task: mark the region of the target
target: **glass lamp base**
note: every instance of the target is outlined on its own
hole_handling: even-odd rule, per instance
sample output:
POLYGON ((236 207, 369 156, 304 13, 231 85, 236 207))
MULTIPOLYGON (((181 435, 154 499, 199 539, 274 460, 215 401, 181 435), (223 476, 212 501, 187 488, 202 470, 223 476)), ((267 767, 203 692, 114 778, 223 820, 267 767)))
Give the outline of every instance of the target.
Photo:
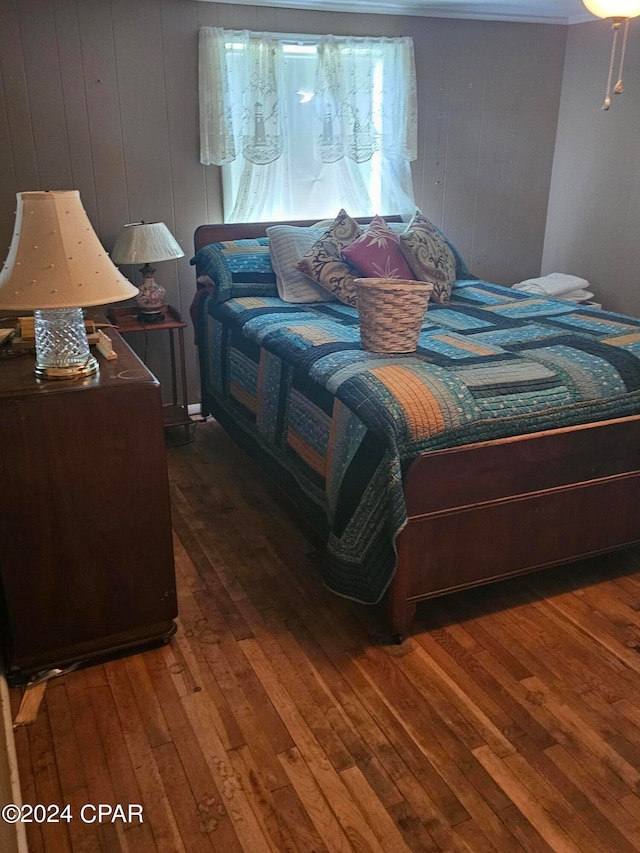
POLYGON ((36 366, 35 373, 39 378, 59 380, 80 378, 94 374, 99 370, 97 360, 91 355, 87 338, 82 309, 77 308, 34 310, 35 324, 36 366))
POLYGON ((74 379, 93 375, 99 371, 99 364, 92 354, 86 364, 80 367, 43 367, 37 364, 34 370, 36 376, 42 379, 57 380, 74 379))

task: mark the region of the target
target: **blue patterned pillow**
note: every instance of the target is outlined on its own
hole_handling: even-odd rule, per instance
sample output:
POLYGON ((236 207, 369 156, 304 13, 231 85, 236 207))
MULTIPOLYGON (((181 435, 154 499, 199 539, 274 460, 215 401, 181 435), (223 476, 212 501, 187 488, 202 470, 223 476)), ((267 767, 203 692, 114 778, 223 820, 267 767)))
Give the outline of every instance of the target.
POLYGON ((216 302, 223 302, 231 298, 245 296, 277 296, 276 276, 272 266, 267 237, 220 242, 203 247, 189 262, 196 266, 199 275, 208 275, 216 286, 215 295, 216 302))

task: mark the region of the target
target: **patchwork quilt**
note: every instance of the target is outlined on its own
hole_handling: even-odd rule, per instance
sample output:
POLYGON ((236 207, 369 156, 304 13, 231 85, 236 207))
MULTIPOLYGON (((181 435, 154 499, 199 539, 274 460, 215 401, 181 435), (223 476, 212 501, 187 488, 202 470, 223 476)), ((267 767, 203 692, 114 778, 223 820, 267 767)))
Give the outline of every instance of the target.
POLYGON ((425 451, 640 413, 640 320, 570 303, 536 296, 477 280, 457 281, 449 303, 429 305, 415 355, 394 355, 369 353, 361 349, 357 310, 337 302, 295 305, 273 296, 244 296, 217 303, 213 298, 200 300, 199 330, 203 404, 245 447, 259 455, 266 467, 297 500, 307 518, 327 540, 327 557, 323 572, 325 584, 338 594, 371 604, 380 599, 392 578, 396 561, 395 538, 406 523, 402 478, 414 458, 425 451))

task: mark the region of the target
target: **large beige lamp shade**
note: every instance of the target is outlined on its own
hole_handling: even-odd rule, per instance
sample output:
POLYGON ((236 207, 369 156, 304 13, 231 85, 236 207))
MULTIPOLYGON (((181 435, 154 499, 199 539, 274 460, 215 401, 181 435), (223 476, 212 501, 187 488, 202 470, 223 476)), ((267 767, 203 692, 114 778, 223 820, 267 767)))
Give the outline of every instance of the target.
POLYGON ((42 378, 64 379, 94 373, 98 364, 89 351, 81 308, 95 306, 127 299, 137 294, 137 288, 128 281, 113 264, 94 231, 82 205, 78 191, 18 192, 14 234, 7 259, 0 276, 0 310, 34 311, 36 335, 36 374, 42 378))

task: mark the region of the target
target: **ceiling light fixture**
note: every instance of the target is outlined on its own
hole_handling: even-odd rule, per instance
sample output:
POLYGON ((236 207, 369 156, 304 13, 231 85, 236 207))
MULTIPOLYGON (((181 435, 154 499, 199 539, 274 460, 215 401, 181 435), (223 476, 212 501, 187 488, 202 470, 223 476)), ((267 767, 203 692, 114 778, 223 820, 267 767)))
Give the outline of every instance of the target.
POLYGON ((613 38, 606 91, 602 109, 607 111, 611 105, 611 87, 616 56, 618 36, 622 23, 624 25, 619 65, 618 78, 613 89, 614 94, 621 94, 623 90, 623 82, 622 77, 630 18, 640 15, 640 0, 583 0, 585 7, 593 14, 599 17, 612 19, 613 38))

